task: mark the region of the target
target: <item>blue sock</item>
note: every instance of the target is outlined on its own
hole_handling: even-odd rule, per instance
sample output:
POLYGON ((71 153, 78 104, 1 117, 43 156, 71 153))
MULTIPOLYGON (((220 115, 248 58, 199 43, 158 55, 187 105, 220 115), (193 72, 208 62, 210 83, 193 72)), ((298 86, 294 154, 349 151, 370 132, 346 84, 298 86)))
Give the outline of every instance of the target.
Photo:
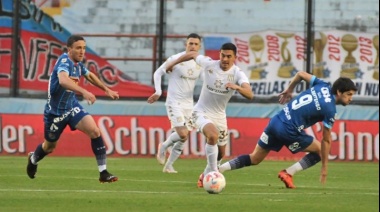
POLYGON ((246 166, 251 166, 251 160, 249 155, 241 155, 237 157, 236 158, 229 161, 231 168, 231 170, 238 169, 242 168, 246 166))
POLYGON ((91 146, 94 154, 95 154, 98 166, 106 165, 106 148, 104 144, 103 140, 101 136, 97 137, 99 138, 91 139, 91 146))
POLYGON ((47 154, 43 149, 42 146, 42 144, 39 144, 36 148, 33 154, 34 162, 36 165, 37 163, 37 162, 43 159, 47 154))
POLYGON ((299 162, 301 166, 303 169, 304 170, 313 166, 321 160, 321 159, 319 155, 319 154, 314 153, 310 153, 306 155, 299 161, 299 162))

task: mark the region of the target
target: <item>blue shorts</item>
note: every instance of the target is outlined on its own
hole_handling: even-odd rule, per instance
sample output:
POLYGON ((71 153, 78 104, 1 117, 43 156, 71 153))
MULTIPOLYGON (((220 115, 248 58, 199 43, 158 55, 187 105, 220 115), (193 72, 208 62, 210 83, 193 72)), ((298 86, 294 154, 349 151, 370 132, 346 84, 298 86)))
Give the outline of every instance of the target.
POLYGON ((295 127, 287 124, 283 122, 275 115, 270 121, 268 125, 260 137, 258 144, 261 147, 268 150, 272 150, 277 152, 280 151, 283 146, 285 146, 294 154, 304 150, 313 142, 314 138, 311 136, 306 134, 303 130, 299 132, 295 127))
POLYGON ((59 116, 52 114, 45 110, 44 117, 44 139, 50 142, 56 142, 59 138, 66 126, 69 125, 72 131, 77 129, 75 127, 84 116, 89 115, 79 103, 76 103, 71 110, 60 116, 59 116))

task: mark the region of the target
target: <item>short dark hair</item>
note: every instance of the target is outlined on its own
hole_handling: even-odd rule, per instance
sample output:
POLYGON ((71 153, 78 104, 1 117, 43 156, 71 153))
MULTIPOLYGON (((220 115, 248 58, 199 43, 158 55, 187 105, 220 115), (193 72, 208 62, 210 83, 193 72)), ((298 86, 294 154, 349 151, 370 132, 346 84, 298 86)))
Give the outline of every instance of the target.
POLYGON ((232 50, 234 53, 235 56, 237 52, 237 50, 236 46, 232 43, 226 43, 224 44, 223 44, 220 50, 232 50))
POLYGON ((187 37, 187 39, 192 38, 196 38, 200 40, 201 41, 202 40, 201 36, 196 33, 190 33, 187 37))
POLYGON ((342 93, 353 90, 353 91, 357 91, 357 88, 354 82, 350 79, 346 77, 339 77, 333 84, 332 88, 332 92, 335 96, 339 90, 342 93))
POLYGON ((82 36, 76 35, 72 35, 68 38, 67 43, 67 47, 71 47, 73 44, 74 43, 80 40, 86 41, 85 40, 82 36))

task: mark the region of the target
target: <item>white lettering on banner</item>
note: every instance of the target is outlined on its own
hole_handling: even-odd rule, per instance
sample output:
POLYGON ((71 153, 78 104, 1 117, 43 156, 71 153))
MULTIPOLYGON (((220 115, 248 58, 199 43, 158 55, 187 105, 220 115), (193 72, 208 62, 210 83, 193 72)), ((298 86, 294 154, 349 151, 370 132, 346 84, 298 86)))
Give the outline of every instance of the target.
MULTIPOLYGON (((164 141, 173 131, 169 129, 166 133, 163 128, 158 128, 158 127, 146 129, 138 126, 138 118, 131 118, 131 128, 123 127, 119 127, 115 129, 115 135, 113 140, 109 130, 115 126, 114 121, 109 117, 100 117, 98 121, 98 125, 101 131, 102 136, 106 146, 107 146, 107 154, 117 153, 121 155, 155 155, 157 151, 157 144, 164 141), (131 148, 127 149, 125 144, 129 138, 131 143, 131 148)), ((190 143, 184 147, 183 155, 188 155, 205 156, 204 147, 206 140, 204 136, 194 130, 190 134, 189 139, 190 143)), ((234 129, 229 129, 229 140, 233 138, 237 139, 240 135, 238 130, 234 129)), ((231 156, 230 146, 230 142, 228 142, 226 146, 226 156, 231 156)))
POLYGON ((0 151, 1 152, 14 153, 21 152, 25 152, 26 150, 26 135, 33 135, 33 128, 30 126, 26 126, 20 125, 17 127, 10 125, 6 125, 0 130, 2 131, 1 136, 0 151), (12 148, 11 146, 12 142, 19 145, 14 145, 18 147, 16 148, 12 148))
MULTIPOLYGON (((229 34, 217 34, 204 35, 205 41, 210 43, 219 42, 215 37, 223 37, 234 42, 238 49, 238 55, 236 63, 249 78, 251 85, 256 96, 265 98, 277 96, 283 89, 281 84, 275 85, 276 83, 285 80, 290 80, 299 69, 305 71, 305 52, 307 40, 303 32, 266 30, 256 32, 229 34)), ((327 82, 331 82, 341 76, 348 77, 357 83, 362 83, 363 87, 356 95, 355 99, 378 100, 379 71, 378 56, 378 33, 350 32, 335 30, 327 30, 317 33, 314 42, 318 46, 315 46, 315 53, 313 57, 312 73, 319 78, 327 82), (365 83, 370 86, 365 90, 365 83), (352 49, 351 46, 358 47, 352 49)), ((205 51, 214 50, 205 48, 205 51)))
MULTIPOLYGON (((334 132, 331 132, 332 142, 339 142, 339 151, 338 155, 329 154, 329 160, 354 160, 356 159, 360 161, 366 160, 367 161, 372 161, 375 159, 379 160, 379 134, 373 135, 367 132, 358 132, 355 139, 354 133, 346 131, 346 124, 343 122, 339 122, 339 129, 338 134, 334 132), (366 145, 363 144, 366 143, 366 145)), ((321 123, 316 123, 315 128, 316 132, 315 132, 310 128, 305 129, 306 133, 316 138, 315 134, 319 132, 322 132, 322 128, 321 123)))
POLYGON ((379 159, 378 154, 379 156, 379 148, 377 148, 373 149, 373 146, 378 146, 379 141, 378 138, 378 134, 373 138, 372 134, 368 133, 358 132, 357 138, 356 139, 357 147, 354 146, 355 142, 354 134, 350 132, 346 132, 345 122, 341 122, 339 126, 339 129, 340 157, 339 159, 345 159, 354 160, 355 158, 355 149, 357 149, 356 154, 357 152, 357 159, 359 160, 363 160, 364 156, 365 152, 366 152, 367 153, 366 158, 368 160, 373 160, 373 155, 377 156, 377 160, 379 159), (366 141, 367 145, 366 151, 363 150, 364 141, 366 141), (348 151, 348 158, 345 158, 346 151, 348 151), (347 144, 347 149, 346 147, 347 144))
MULTIPOLYGON (((158 142, 163 142, 172 132, 170 129, 162 128, 158 121, 158 126, 145 121, 145 118, 116 116, 99 116, 97 122, 102 134, 109 155, 141 155, 151 156, 156 154, 158 142), (124 121, 118 120, 127 120, 128 124, 124 121)), ((378 131, 372 127, 369 129, 361 127, 360 130, 354 128, 360 124, 349 121, 338 121, 331 134, 333 148, 329 156, 329 160, 336 160, 345 161, 349 160, 366 161, 379 161, 379 136, 378 131)), ((42 142, 43 130, 38 123, 31 122, 30 124, 19 125, 7 123, 3 118, 0 122, 0 153, 10 154, 25 153, 33 148, 29 144, 34 144, 42 142), (29 145, 27 146, 27 140, 29 145)), ((183 155, 200 156, 205 156, 204 147, 206 139, 202 134, 198 133, 195 130, 190 133, 189 139, 184 148, 183 155)), ((232 156, 232 148, 241 148, 239 141, 246 142, 251 142, 251 137, 247 137, 246 132, 250 130, 249 126, 236 129, 229 129, 229 141, 226 147, 226 156, 232 156)), ((307 133, 315 137, 320 136, 323 127, 322 123, 317 123, 315 126, 305 129, 307 133)), ((362 121, 367 125, 377 125, 377 123, 362 121)), ((239 122, 239 120, 231 120, 231 123, 239 122)), ((249 135, 254 136, 259 136, 250 132, 249 135)), ((66 135, 61 137, 67 139, 66 135)), ((252 142, 257 142, 257 140, 252 140, 252 142)), ((167 120, 162 117, 161 120, 167 120)))
MULTIPOLYGON (((255 95, 275 95, 279 94, 283 91, 284 91, 286 87, 290 82, 291 81, 264 81, 262 82, 250 82, 250 85, 255 95)), ((295 93, 299 93, 305 90, 305 85, 304 83, 300 83, 296 86, 295 91, 295 93)))

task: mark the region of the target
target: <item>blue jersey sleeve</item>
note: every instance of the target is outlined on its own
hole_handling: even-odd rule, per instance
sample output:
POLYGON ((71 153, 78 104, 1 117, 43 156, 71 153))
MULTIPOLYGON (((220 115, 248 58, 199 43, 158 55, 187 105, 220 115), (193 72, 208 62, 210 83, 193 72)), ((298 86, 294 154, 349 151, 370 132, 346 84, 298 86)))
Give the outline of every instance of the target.
POLYGON ((323 125, 328 128, 331 129, 333 126, 335 122, 336 116, 335 105, 334 108, 330 108, 330 110, 326 112, 326 114, 323 120, 323 125))
POLYGON ((84 64, 81 63, 80 68, 81 66, 81 70, 80 75, 83 76, 87 76, 91 73, 90 72, 84 65, 84 64))
POLYGON ((57 65, 57 69, 56 67, 57 73, 58 73, 62 71, 64 71, 68 73, 69 73, 70 65, 70 61, 67 57, 63 57, 58 61, 57 65))
POLYGON ((326 84, 326 82, 320 79, 313 75, 310 82, 310 87, 313 87, 320 84, 326 84))

